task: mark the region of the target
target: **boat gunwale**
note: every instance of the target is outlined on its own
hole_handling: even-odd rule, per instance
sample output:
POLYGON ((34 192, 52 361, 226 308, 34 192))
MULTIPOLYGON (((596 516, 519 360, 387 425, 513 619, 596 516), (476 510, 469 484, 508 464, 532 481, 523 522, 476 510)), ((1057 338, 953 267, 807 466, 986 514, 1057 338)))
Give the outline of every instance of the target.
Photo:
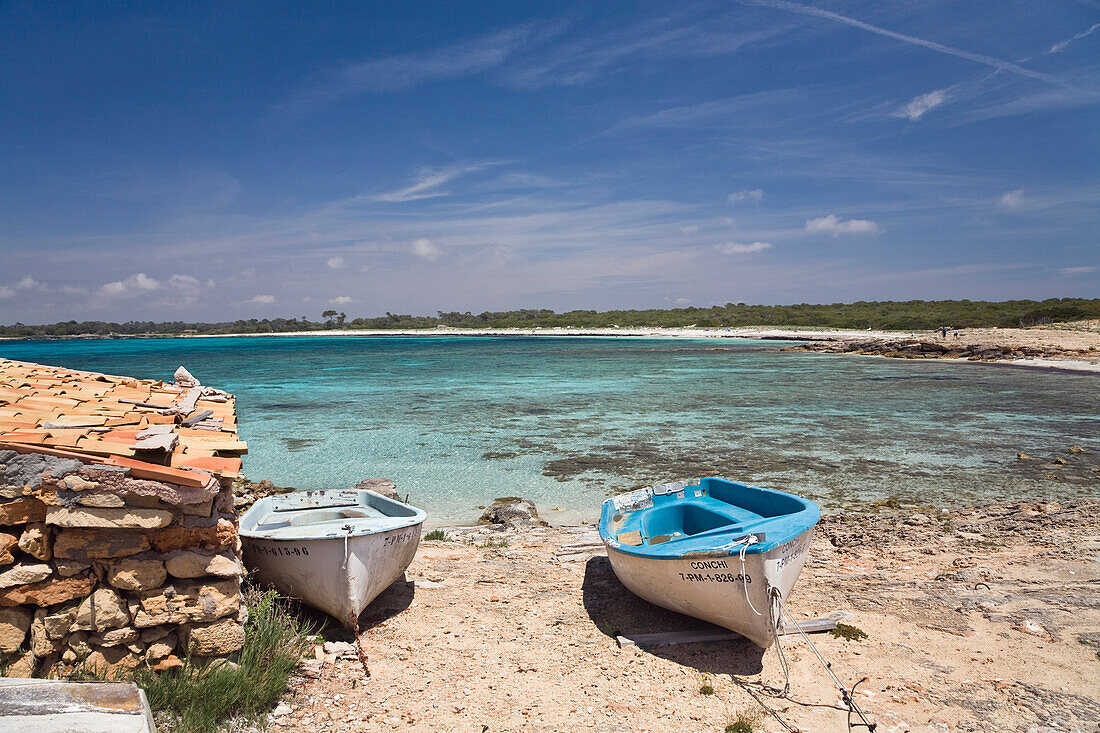
MULTIPOLYGON (((309 533, 308 528, 320 526, 318 523, 282 527, 278 529, 299 529, 303 531, 298 534, 286 536, 273 536, 268 533, 272 530, 259 530, 256 518, 264 511, 270 511, 269 507, 277 497, 265 497, 256 501, 238 520, 238 535, 243 538, 275 542, 328 541, 350 537, 366 536, 380 534, 396 530, 402 530, 420 525, 426 520, 428 515, 424 510, 402 502, 394 500, 370 490, 364 491, 415 512, 410 516, 389 518, 402 521, 383 527, 364 527, 356 525, 365 521, 377 521, 377 518, 361 518, 349 517, 344 525, 338 529, 328 530, 326 534, 309 533), (343 530, 350 524, 352 531, 343 530), (247 521, 252 523, 246 527, 247 521)), ((299 510, 293 510, 282 512, 289 515, 294 511, 312 511, 323 507, 304 507, 299 510)), ((348 503, 348 507, 357 506, 348 503)))

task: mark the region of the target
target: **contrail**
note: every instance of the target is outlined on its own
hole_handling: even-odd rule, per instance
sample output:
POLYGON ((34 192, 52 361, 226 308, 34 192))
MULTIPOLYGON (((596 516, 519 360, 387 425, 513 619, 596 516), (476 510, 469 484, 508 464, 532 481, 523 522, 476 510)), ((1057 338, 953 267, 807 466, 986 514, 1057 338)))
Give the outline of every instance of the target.
POLYGON ((1087 30, 1077 34, 1070 38, 1055 44, 1045 53, 1048 54, 1059 53, 1075 41, 1087 37, 1100 28, 1100 23, 1096 23, 1087 30))
POLYGON ((743 2, 825 19, 858 28, 873 33, 949 55, 977 62, 999 70, 1014 73, 1018 75, 1064 86, 1062 82, 1048 75, 1028 69, 1011 62, 985 55, 971 52, 886 29, 826 10, 785 0, 742 0, 743 2))

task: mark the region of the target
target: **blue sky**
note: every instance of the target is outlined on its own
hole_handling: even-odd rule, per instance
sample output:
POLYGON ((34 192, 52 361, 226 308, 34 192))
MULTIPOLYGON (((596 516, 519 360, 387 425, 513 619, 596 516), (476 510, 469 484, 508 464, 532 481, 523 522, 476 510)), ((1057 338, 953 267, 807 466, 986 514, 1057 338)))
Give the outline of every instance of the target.
POLYGON ((754 2, 709 3, 0 3, 0 321, 171 319, 205 320, 308 315, 332 308, 356 316, 536 307, 601 309, 924 298, 992 299, 1100 296, 1100 2, 754 2))

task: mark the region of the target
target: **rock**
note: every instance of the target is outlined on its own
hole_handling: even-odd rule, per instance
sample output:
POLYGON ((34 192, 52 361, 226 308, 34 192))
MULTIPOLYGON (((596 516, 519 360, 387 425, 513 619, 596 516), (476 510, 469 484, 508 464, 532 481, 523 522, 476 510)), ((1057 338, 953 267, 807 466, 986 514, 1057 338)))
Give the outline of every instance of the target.
POLYGON ((99 508, 115 508, 124 507, 125 503, 122 498, 114 494, 106 493, 93 493, 79 497, 78 503, 83 506, 99 508))
POLYGON ((214 671, 222 669, 229 671, 234 671, 239 669, 240 665, 237 663, 221 657, 216 657, 208 660, 205 660, 204 669, 214 671))
POLYGON ((20 549, 24 552, 40 560, 49 561, 52 557, 52 536, 50 530, 46 528, 45 524, 36 523, 27 525, 18 542, 20 549))
POLYGON ((130 616, 125 602, 118 592, 110 588, 100 588, 82 602, 78 608, 71 630, 93 630, 101 633, 109 629, 115 629, 125 626, 130 623, 130 616))
POLYGON ((46 609, 40 608, 36 612, 30 628, 31 644, 31 649, 37 659, 43 659, 61 651, 62 645, 62 639, 50 637, 44 621, 47 614, 46 609))
POLYGON ((99 528, 158 529, 168 526, 176 516, 172 511, 126 507, 120 508, 107 508, 85 507, 74 509, 62 507, 49 507, 46 513, 46 523, 63 527, 99 528))
POLYGON ((129 503, 131 497, 152 497, 172 506, 201 503, 214 497, 221 488, 216 477, 210 476, 208 483, 202 487, 188 487, 156 481, 131 478, 127 472, 114 470, 113 467, 95 466, 86 466, 80 470, 80 475, 89 480, 97 482, 106 491, 120 496, 129 503))
POLYGON ((917 526, 930 524, 932 520, 927 515, 919 513, 914 513, 905 520, 906 524, 917 526))
POLYGON ((28 679, 33 677, 37 662, 33 652, 29 650, 7 668, 5 676, 15 678, 21 678, 28 679))
POLYGON ((135 605, 133 624, 139 629, 164 624, 177 624, 191 622, 210 622, 237 612, 240 605, 239 582, 235 579, 209 582, 182 581, 169 585, 158 591, 149 591, 138 593, 135 605))
POLYGON ((29 610, 18 607, 0 607, 0 657, 12 654, 18 650, 25 640, 32 621, 33 615, 29 610))
POLYGON ((184 663, 175 655, 170 655, 154 665, 153 669, 158 672, 164 672, 184 667, 184 663))
POLYGON ((1013 628, 1020 632, 1043 638, 1048 640, 1052 639, 1052 635, 1041 623, 1034 619, 1026 618, 1015 624, 1013 628))
POLYGON ((1085 452, 1084 448, 1078 445, 1074 445, 1068 448, 1069 453, 1074 455, 1078 455, 1085 452))
POLYGON ((123 673, 140 665, 142 660, 125 647, 118 646, 116 647, 97 647, 86 657, 83 664, 84 669, 94 674, 101 675, 109 679, 116 679, 123 673))
POLYGON ((0 503, 0 525, 18 525, 44 521, 46 513, 46 505, 33 496, 0 503))
POLYGON ((221 656, 238 650, 243 646, 245 638, 244 627, 233 619, 226 619, 212 624, 190 627, 186 634, 188 651, 194 656, 221 656))
POLYGON ((281 703, 275 707, 270 714, 271 717, 281 717, 286 715, 292 712, 292 709, 284 703, 281 703))
POLYGON ((154 534, 152 542, 155 548, 160 552, 167 553, 173 550, 198 547, 212 550, 217 549, 236 549, 237 533, 235 524, 225 519, 219 519, 215 526, 202 528, 170 527, 154 534))
POLYGON ((171 633, 160 639, 149 644, 146 650, 146 659, 153 661, 162 659, 172 654, 175 650, 178 639, 177 634, 171 633))
POLYGON ((339 659, 358 659, 358 653, 355 645, 347 642, 325 642, 323 645, 323 650, 326 655, 334 655, 339 659))
POLYGON ((157 626, 141 629, 141 637, 142 641, 148 643, 162 639, 174 632, 174 627, 164 626, 157 626))
POLYGON ((167 576, 165 565, 159 558, 149 555, 140 555, 120 559, 113 562, 108 566, 106 577, 108 583, 116 588, 131 591, 147 590, 162 587, 167 576))
POLYGON ((1031 456, 1023 452, 1017 452, 1017 460, 1034 460, 1031 456))
POLYGON ((6 571, 0 573, 0 589, 10 588, 36 583, 50 577, 53 571, 49 565, 41 563, 30 563, 22 562, 12 566, 6 571))
POLYGON ((10 550, 18 544, 18 537, 14 535, 0 532, 0 566, 10 564, 14 562, 14 557, 10 550))
POLYGON ((546 522, 539 517, 535 505, 532 501, 518 497, 505 497, 494 501, 492 505, 482 514, 479 520, 479 524, 501 524, 509 526, 522 525, 531 525, 548 526, 546 522))
POLYGON ((306 677, 315 679, 319 677, 323 669, 324 661, 315 659, 308 659, 301 662, 298 668, 301 674, 306 677))
POLYGON ((87 596, 95 586, 96 580, 94 576, 82 576, 64 579, 52 578, 33 584, 0 590, 0 606, 13 606, 26 604, 45 607, 66 602, 87 596))
POLYGON ((77 607, 73 607, 51 614, 45 615, 43 620, 46 634, 50 639, 61 639, 68 634, 72 625, 75 620, 77 611, 77 607))
POLYGON ((43 483, 43 474, 48 472, 51 478, 56 479, 76 471, 83 465, 80 461, 72 459, 64 459, 37 453, 16 454, 4 462, 3 472, 4 476, 3 480, 5 484, 36 489, 43 483))
POLYGON ((121 532, 96 529, 67 529, 59 532, 54 541, 54 554, 57 558, 75 560, 105 559, 130 556, 150 549, 150 541, 144 534, 136 532, 121 532))
POLYGON ((91 567, 91 563, 82 561, 72 560, 62 560, 54 559, 54 565, 56 570, 61 577, 66 578, 80 574, 91 567))
POLYGON ((140 634, 136 629, 129 627, 120 628, 109 630, 101 634, 90 637, 89 642, 96 645, 107 647, 129 644, 140 641, 140 634))
POLYGON ((353 487, 357 490, 370 490, 396 501, 402 501, 396 489, 396 485, 390 478, 369 478, 361 481, 353 487))
POLYGON ((179 550, 168 553, 164 563, 168 573, 177 578, 194 578, 210 575, 224 577, 236 577, 243 574, 243 569, 236 558, 225 554, 216 554, 192 550, 179 550))
POLYGON ((67 490, 78 492, 89 491, 99 488, 98 482, 86 480, 78 474, 72 474, 65 477, 62 483, 67 490))

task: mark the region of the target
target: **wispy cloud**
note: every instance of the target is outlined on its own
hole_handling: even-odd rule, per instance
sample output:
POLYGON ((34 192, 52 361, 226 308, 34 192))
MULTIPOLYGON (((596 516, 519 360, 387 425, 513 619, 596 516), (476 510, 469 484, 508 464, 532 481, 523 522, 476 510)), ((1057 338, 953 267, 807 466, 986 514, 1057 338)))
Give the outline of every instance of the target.
POLYGON ((925 48, 940 53, 976 62, 998 70, 1037 80, 1058 84, 1063 83, 1046 74, 1028 69, 1010 61, 949 46, 933 41, 893 31, 837 13, 811 6, 784 0, 742 0, 748 3, 777 9, 808 16, 820 18, 863 30, 908 44, 925 48))
POLYGON ((773 248, 772 243, 768 242, 757 241, 750 244, 746 244, 734 242, 727 242, 717 245, 715 249, 724 254, 745 254, 761 252, 773 248))
POLYGON ((914 121, 918 120, 931 110, 945 103, 947 99, 946 89, 938 89, 927 93, 917 96, 895 113, 895 116, 904 118, 914 121))
POLYGON ((1071 276, 1091 273, 1096 270, 1096 266, 1075 266, 1073 267, 1068 267, 1059 269, 1058 272, 1065 276, 1071 276))
POLYGON ((340 256, 333 256, 326 260, 326 268, 337 270, 342 269, 346 267, 346 261, 344 257, 340 256))
POLYGON ((295 114, 307 114, 343 98, 365 93, 394 92, 410 88, 424 83, 468 76, 484 72, 502 64, 530 39, 534 30, 533 26, 524 24, 493 33, 476 39, 426 51, 367 60, 350 64, 332 73, 328 79, 299 93, 282 104, 280 109, 295 114))
POLYGON ((1096 23, 1086 30, 1060 42, 1053 44, 1046 54, 1055 54, 1063 51, 1074 42, 1090 35, 1100 28, 1100 23, 1096 23))
POLYGON ((1006 192, 999 198, 999 205, 1004 208, 1013 209, 1018 209, 1024 206, 1026 202, 1024 198, 1024 189, 1017 189, 1012 191, 1006 192))
POLYGON ((876 234, 882 231, 881 227, 873 221, 857 219, 842 220, 832 214, 826 216, 807 220, 805 226, 805 231, 817 234, 828 234, 835 237, 844 234, 876 234))
POLYGON ((348 296, 338 296, 327 301, 331 304, 340 305, 344 305, 353 302, 352 298, 348 296))
POLYGON ((249 302, 259 304, 271 304, 275 302, 275 296, 268 294, 259 294, 251 298, 249 302))
POLYGON ((480 170, 492 163, 480 163, 471 165, 453 166, 441 169, 426 169, 421 171, 416 183, 405 188, 368 197, 370 200, 378 202, 404 202, 449 195, 446 191, 439 190, 441 186, 455 179, 480 170))
POLYGON ((754 189, 752 190, 745 190, 739 191, 729 194, 728 201, 735 203, 746 202, 759 202, 764 198, 764 193, 762 189, 754 189))

